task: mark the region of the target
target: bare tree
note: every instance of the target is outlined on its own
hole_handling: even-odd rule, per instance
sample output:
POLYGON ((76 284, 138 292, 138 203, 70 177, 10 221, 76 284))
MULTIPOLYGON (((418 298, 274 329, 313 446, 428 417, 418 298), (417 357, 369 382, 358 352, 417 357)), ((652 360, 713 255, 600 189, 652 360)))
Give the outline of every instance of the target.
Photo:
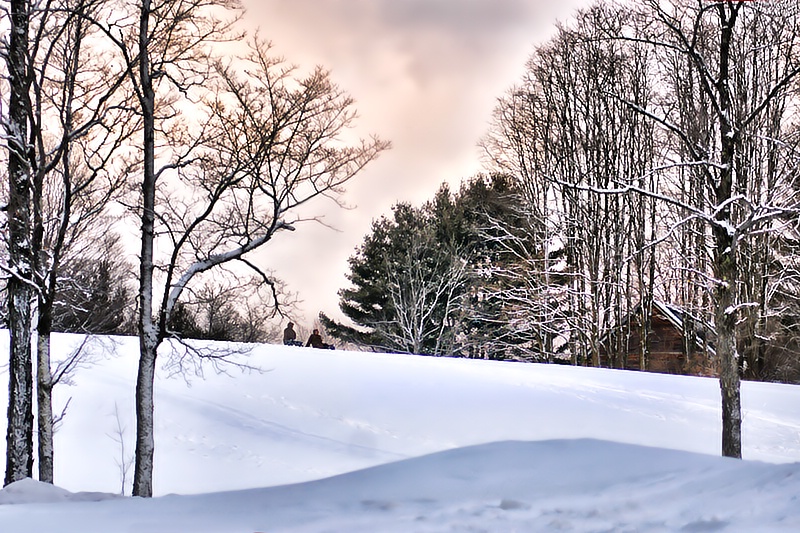
POLYGON ((408 353, 417 354, 448 355, 452 353, 454 342, 453 333, 458 311, 462 306, 468 275, 467 261, 454 250, 438 249, 432 238, 431 228, 427 227, 410 236, 410 241, 400 257, 386 258, 394 264, 384 270, 389 276, 387 287, 390 301, 395 312, 392 327, 384 328, 387 339, 394 346, 403 346, 408 353))
MULTIPOLYGON (((631 309, 631 294, 640 297, 643 308, 641 367, 647 366, 648 309, 657 293, 676 296, 688 307, 684 315, 686 331, 696 332, 692 323, 704 323, 706 314, 712 314, 717 338, 710 339, 719 360, 723 413, 723 455, 741 457, 741 404, 739 394, 739 372, 757 372, 777 324, 778 309, 786 310, 785 297, 768 302, 771 294, 792 294, 789 256, 798 206, 795 135, 788 125, 799 71, 797 6, 788 2, 696 1, 662 2, 651 0, 631 16, 601 5, 580 14, 530 60, 528 79, 501 104, 494 132, 488 143, 493 160, 521 175, 532 192, 531 211, 552 225, 542 225, 564 241, 571 278, 566 304, 572 352, 592 360, 618 309, 631 309)), ((685 349, 688 354, 696 340, 688 334, 685 349)))
POLYGON ((133 495, 152 496, 154 444, 153 433, 153 387, 158 347, 173 334, 169 329, 171 315, 196 276, 234 261, 255 271, 267 285, 275 282, 255 265, 246 255, 267 243, 278 231, 295 229, 291 211, 317 197, 336 197, 343 185, 388 146, 377 139, 348 147, 343 137, 353 122, 352 100, 331 82, 326 72, 318 69, 304 79, 268 55, 268 45, 255 39, 249 57, 224 65, 211 62, 208 42, 227 38, 239 4, 233 0, 222 4, 234 13, 233 18, 220 19, 220 3, 207 0, 143 0, 138 7, 138 26, 126 38, 115 40, 130 69, 132 83, 143 122, 142 195, 139 210, 142 230, 140 262, 139 314, 140 359, 136 390, 137 430, 133 495), (182 124, 176 118, 182 106, 189 106, 199 118, 192 125, 182 124), (163 235, 164 265, 157 267, 161 258, 155 256, 156 235, 163 235), (157 153, 157 138, 166 138, 169 132, 173 149, 157 153), (164 288, 160 296, 156 293, 155 271, 165 273, 157 283, 164 288), (156 171, 156 158, 169 162, 156 171), (183 192, 168 196, 179 184, 183 192))
POLYGON ((101 14, 103 3, 96 0, 70 0, 53 6, 51 14, 44 9, 36 42, 44 51, 35 65, 33 123, 31 135, 35 148, 33 195, 34 216, 33 243, 35 251, 35 282, 37 289, 37 392, 39 463, 39 481, 53 482, 52 406, 51 397, 54 383, 50 369, 50 339, 53 323, 53 311, 58 285, 57 280, 63 258, 70 248, 81 247, 89 235, 104 231, 93 227, 102 223, 106 208, 121 189, 123 181, 108 170, 109 162, 132 131, 130 114, 113 99, 120 89, 123 76, 104 69, 103 54, 85 45, 93 38, 93 27, 88 20, 101 14))
MULTIPOLYGON (((636 304, 635 298, 651 301, 654 279, 652 251, 645 254, 645 245, 653 239, 653 204, 638 200, 630 193, 608 194, 604 192, 623 184, 650 190, 655 184, 649 173, 654 161, 655 146, 652 126, 614 94, 625 94, 644 107, 653 98, 649 78, 649 55, 643 46, 607 38, 607 33, 629 33, 636 23, 627 11, 600 5, 578 13, 572 23, 559 27, 557 35, 530 58, 525 79, 504 98, 496 111, 494 127, 484 144, 493 164, 520 177, 526 194, 530 235, 524 239, 539 249, 531 249, 514 237, 514 228, 502 234, 510 252, 525 264, 529 289, 495 295, 499 298, 514 298, 514 306, 524 314, 524 307, 538 327, 541 348, 548 352, 540 356, 551 360, 555 351, 569 355, 574 364, 599 365, 601 349, 611 350, 618 365, 622 363, 618 354, 627 353, 626 345, 608 346, 606 342, 636 304), (635 282, 637 291, 628 290, 635 282)), ((614 335, 621 342, 627 335, 614 335)))
POLYGON ((557 349, 567 330, 567 318, 557 302, 564 300, 566 278, 561 271, 565 265, 563 258, 563 248, 545 238, 541 231, 541 220, 534 217, 529 206, 524 204, 518 216, 519 223, 511 225, 508 220, 488 217, 481 228, 479 235, 494 247, 495 253, 491 260, 482 260, 475 266, 478 276, 473 297, 477 301, 468 309, 472 319, 494 324, 493 338, 489 340, 493 350, 500 352, 525 350, 515 358, 538 362, 553 362, 559 358, 557 349))
POLYGON ((119 470, 120 480, 121 486, 120 491, 120 495, 124 495, 128 484, 130 468, 133 466, 134 456, 129 453, 126 443, 127 426, 123 425, 122 418, 120 414, 118 406, 115 401, 113 417, 114 415, 115 426, 112 431, 108 436, 119 446, 119 457, 114 460, 119 470))
MULTIPOLYGON (((33 297, 37 303, 37 397, 39 429, 39 480, 52 482, 52 411, 50 399, 52 384, 49 355, 52 312, 58 270, 63 254, 75 237, 96 221, 116 189, 105 171, 111 155, 124 139, 125 112, 111 100, 120 87, 122 77, 110 75, 104 66, 102 52, 87 53, 83 44, 91 39, 89 17, 96 16, 103 3, 96 0, 63 0, 56 2, 12 2, 11 13, 13 43, 5 54, 11 86, 18 85, 9 101, 10 117, 21 113, 26 123, 12 127, 17 136, 7 136, 11 166, 18 165, 22 154, 29 178, 24 184, 28 191, 20 197, 22 184, 19 180, 9 188, 9 265, 10 323, 13 333, 12 365, 25 375, 32 374, 30 355, 32 323, 23 327, 19 312, 22 298, 28 300, 29 316, 33 297), (31 270, 26 278, 27 296, 19 299, 15 285, 22 280, 15 262, 19 261, 16 242, 22 235, 23 224, 31 270), (26 344, 28 355, 22 358, 13 356, 26 344), (21 136, 25 137, 24 150, 14 146, 21 136), (22 85, 14 81, 19 71, 25 76, 22 85), (22 212, 14 206, 26 204, 22 212)), ((12 456, 19 445, 9 442, 6 481, 13 481, 22 474, 12 456)), ((27 428, 18 427, 19 420, 9 423, 9 438, 14 433, 19 443, 21 436, 32 432, 33 416, 26 416, 27 428)), ((10 381, 16 381, 15 370, 10 381)))
POLYGON ((181 130, 177 118, 182 95, 187 95, 206 80, 209 69, 209 43, 218 39, 225 39, 233 20, 220 18, 226 9, 236 11, 239 6, 237 1, 212 2, 208 0, 141 0, 108 20, 95 21, 120 54, 141 119, 142 142, 141 147, 141 199, 138 207, 141 223, 141 238, 138 334, 140 339, 140 360, 136 389, 137 429, 133 495, 152 496, 152 476, 154 449, 153 430, 153 387, 157 349, 164 337, 169 317, 165 309, 156 315, 153 302, 155 265, 154 261, 157 185, 163 174, 190 163, 194 149, 203 138, 181 130), (167 162, 157 170, 156 158, 167 162), (167 143, 157 145, 157 135, 167 143))
MULTIPOLYGON (((771 6, 730 1, 707 4, 700 2, 693 6, 666 6, 654 1, 647 2, 648 11, 658 23, 658 31, 649 37, 652 45, 685 59, 688 74, 697 80, 697 90, 708 103, 709 114, 705 120, 712 135, 700 138, 685 129, 668 113, 661 115, 647 113, 681 142, 689 156, 680 163, 695 166, 701 172, 706 194, 702 209, 682 205, 693 217, 708 223, 713 238, 711 291, 716 333, 716 353, 719 359, 722 402, 722 452, 724 456, 741 457, 741 412, 739 362, 736 331, 744 310, 759 304, 748 299, 740 290, 744 276, 742 254, 752 237, 769 230, 774 221, 797 215, 797 195, 779 183, 773 183, 770 191, 760 195, 748 184, 757 168, 747 154, 748 148, 765 131, 757 125, 762 120, 782 120, 781 101, 800 72, 800 63, 796 59, 800 42, 796 14, 771 6), (765 68, 769 79, 751 77, 748 83, 746 72, 754 73, 765 68), (750 32, 754 26, 762 26, 754 38, 750 32), (762 16, 774 22, 764 26, 762 16)), ((766 144, 775 146, 779 139, 772 138, 766 144)))
POLYGON ((282 295, 282 284, 270 277, 276 288, 267 295, 263 279, 256 277, 243 277, 241 273, 231 272, 223 272, 221 268, 211 280, 207 275, 187 288, 180 304, 189 314, 192 323, 185 324, 191 331, 182 330, 178 320, 180 312, 171 314, 172 320, 169 328, 172 334, 188 338, 243 342, 264 342, 272 332, 268 330, 275 311, 271 303, 276 295, 282 295))

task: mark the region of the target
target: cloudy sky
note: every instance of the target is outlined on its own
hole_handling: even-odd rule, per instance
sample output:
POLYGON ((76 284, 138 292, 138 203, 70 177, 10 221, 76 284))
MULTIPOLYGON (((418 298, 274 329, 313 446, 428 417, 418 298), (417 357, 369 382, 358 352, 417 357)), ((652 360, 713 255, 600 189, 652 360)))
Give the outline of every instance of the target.
POLYGON ((477 142, 485 134, 496 99, 522 75, 525 62, 535 45, 551 36, 556 22, 567 18, 577 8, 589 4, 588 0, 249 0, 248 20, 259 25, 262 36, 272 41, 276 52, 304 69, 319 65, 331 70, 334 81, 355 98, 360 118, 356 126, 361 136, 376 134, 394 146, 349 183, 344 200, 351 208, 344 210, 323 200, 314 207, 314 214, 321 215, 328 226, 310 223, 281 236, 269 245, 262 259, 300 295, 302 313, 309 325, 320 311, 339 318, 337 290, 346 285, 347 260, 369 231, 372 220, 389 213, 393 204, 403 200, 417 205, 429 199, 444 180, 456 184, 482 170, 477 142))

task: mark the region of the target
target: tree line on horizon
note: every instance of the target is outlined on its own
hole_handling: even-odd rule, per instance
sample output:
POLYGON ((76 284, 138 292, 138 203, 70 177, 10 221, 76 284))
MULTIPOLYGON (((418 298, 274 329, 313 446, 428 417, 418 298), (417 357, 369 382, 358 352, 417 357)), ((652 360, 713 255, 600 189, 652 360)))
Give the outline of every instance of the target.
MULTIPOLYGON (((704 94, 687 52, 653 45, 652 23, 638 13, 600 5, 577 14, 531 56, 523 80, 498 101, 491 130, 482 144, 494 174, 467 179, 454 194, 445 185, 429 203, 417 208, 402 203, 395 205, 391 216, 378 219, 350 263, 350 287, 340 290, 342 312, 358 327, 322 320, 334 336, 377 349, 421 354, 547 361, 566 359, 574 364, 599 365, 600 352, 629 347, 605 346, 634 310, 651 309, 655 300, 680 306, 689 322, 713 325, 713 257, 717 247, 707 212, 718 208, 704 160, 721 126, 709 121, 714 103, 704 94), (475 301, 494 302, 489 314, 475 310, 475 301), (499 346, 516 336, 516 350, 505 351, 499 346)), ((751 379, 797 382, 800 313, 798 295, 797 159, 792 84, 770 96, 761 116, 752 118, 740 133, 743 152, 734 159, 737 195, 730 198, 731 228, 739 230, 735 261, 739 267, 734 288, 741 307, 735 332, 741 374, 751 379)), ((780 78, 780 66, 766 67, 775 54, 756 50, 758 39, 778 31, 796 39, 784 16, 756 11, 748 15, 749 32, 731 47, 732 58, 753 56, 734 71, 735 87, 745 89, 734 112, 744 117, 780 78)), ((640 356, 646 369, 649 325, 643 320, 640 356)), ((710 49, 714 27, 704 26, 701 42, 710 49)), ((685 14, 703 18, 703 11, 685 14)))
POLYGON ((482 142, 493 177, 469 180, 452 196, 445 188, 420 209, 397 203, 391 215, 377 220, 350 262, 350 287, 340 290, 340 306, 352 326, 321 317, 331 334, 373 349, 439 355, 543 361, 599 366, 604 353, 612 367, 623 366, 632 327, 637 328, 639 368, 648 369, 652 310, 662 302, 680 309, 687 354, 701 339, 714 345, 694 362, 720 376, 723 415, 722 455, 741 457, 740 378, 793 382, 800 381, 800 133, 797 117, 800 64, 800 7, 790 2, 674 1, 648 0, 632 7, 602 2, 578 12, 530 56, 523 79, 499 99, 489 133, 482 142), (500 180, 505 191, 485 203, 472 203, 477 189, 492 190, 500 180), (633 326, 630 317, 637 313, 642 318, 633 326))

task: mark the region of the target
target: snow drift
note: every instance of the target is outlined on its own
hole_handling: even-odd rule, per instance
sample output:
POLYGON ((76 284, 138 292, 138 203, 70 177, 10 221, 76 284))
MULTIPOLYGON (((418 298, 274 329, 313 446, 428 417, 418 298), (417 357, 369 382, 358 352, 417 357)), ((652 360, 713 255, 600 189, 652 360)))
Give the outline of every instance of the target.
MULTIPOLYGON (((0 531, 107 532, 428 531, 800 531, 800 387, 744 382, 744 462, 719 458, 719 389, 716 380, 596 369, 327 351, 279 346, 255 346, 241 359, 259 370, 186 377, 160 375, 156 385, 156 450, 155 491, 163 496, 149 500, 115 497, 122 487, 123 450, 115 438, 122 434, 128 455, 133 448, 133 393, 137 340, 118 337, 74 377, 74 386, 56 390, 56 406, 71 400, 65 420, 56 435, 56 488, 27 480, 0 490, 0 531)), ((79 339, 57 335, 57 349, 66 353, 79 339)))

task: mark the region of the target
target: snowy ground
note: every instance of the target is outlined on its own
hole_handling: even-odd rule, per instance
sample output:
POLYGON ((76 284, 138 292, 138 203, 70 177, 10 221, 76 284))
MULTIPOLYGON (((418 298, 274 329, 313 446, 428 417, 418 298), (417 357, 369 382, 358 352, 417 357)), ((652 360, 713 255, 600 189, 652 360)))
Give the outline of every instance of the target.
MULTIPOLYGON (((56 391, 57 407, 71 398, 67 415, 56 436, 56 488, 28 480, 0 490, 0 532, 151 533, 494 531, 651 532, 741 532, 800 531, 800 386, 743 383, 745 462, 719 458, 719 392, 716 380, 567 367, 352 353, 277 346, 256 346, 246 359, 262 372, 218 374, 208 370, 204 379, 160 376, 157 384, 156 459, 155 493, 160 496, 151 500, 121 498, 121 451, 117 420, 123 429, 127 460, 133 447, 133 382, 136 366, 137 339, 117 339, 115 349, 75 375, 74 385, 56 391)), ((55 350, 64 352, 77 342, 76 336, 56 336, 55 350)))

